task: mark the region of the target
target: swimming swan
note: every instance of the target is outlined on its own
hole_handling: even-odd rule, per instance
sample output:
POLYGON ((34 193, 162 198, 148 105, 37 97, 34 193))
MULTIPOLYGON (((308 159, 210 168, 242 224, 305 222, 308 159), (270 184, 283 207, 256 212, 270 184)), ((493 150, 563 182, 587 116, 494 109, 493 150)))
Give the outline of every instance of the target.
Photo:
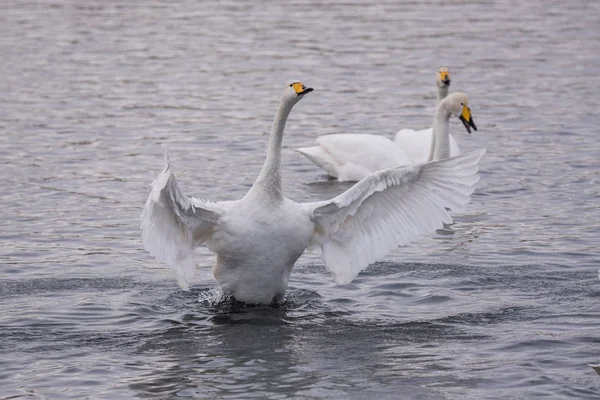
MULTIPOLYGON (((405 153, 409 157, 413 163, 417 163, 429 161, 430 149, 433 136, 433 128, 421 130, 416 130, 405 128, 397 132, 395 136, 394 141, 405 153)), ((436 109, 439 104, 448 94, 451 80, 449 72, 446 67, 441 67, 438 71, 436 82, 437 89, 437 94, 436 109)), ((460 149, 453 136, 449 135, 450 145, 450 156, 455 156, 460 154, 460 149)))
POLYGON ((217 202, 186 196, 172 173, 169 158, 165 156, 166 166, 154 182, 141 216, 142 237, 145 248, 155 257, 169 266, 182 289, 187 290, 195 268, 192 254, 195 248, 204 243, 217 257, 212 273, 221 289, 239 301, 256 304, 266 304, 283 301, 293 265, 308 246, 321 247, 324 264, 337 284, 346 284, 352 281, 360 271, 398 246, 406 244, 420 235, 433 231, 452 221, 448 208, 459 212, 466 205, 478 179, 478 162, 486 150, 480 150, 441 161, 381 171, 367 177, 342 194, 330 200, 307 203, 297 203, 285 197, 282 192, 280 165, 282 138, 287 117, 295 104, 312 90, 298 81, 289 81, 286 86, 270 133, 266 159, 257 179, 241 200, 217 202))
MULTIPOLYGON (((432 140, 432 128, 421 131, 416 131, 409 129, 404 129, 397 133, 394 141, 380 135, 364 134, 337 134, 325 135, 317 138, 317 145, 309 147, 300 148, 296 150, 318 166, 325 170, 328 175, 342 181, 357 181, 376 171, 427 161, 432 140)), ((447 68, 441 67, 438 72, 436 83, 438 89, 437 94, 438 103, 447 96, 450 83, 450 76, 447 68)), ((460 152, 453 137, 450 137, 451 154, 457 156, 460 152)))

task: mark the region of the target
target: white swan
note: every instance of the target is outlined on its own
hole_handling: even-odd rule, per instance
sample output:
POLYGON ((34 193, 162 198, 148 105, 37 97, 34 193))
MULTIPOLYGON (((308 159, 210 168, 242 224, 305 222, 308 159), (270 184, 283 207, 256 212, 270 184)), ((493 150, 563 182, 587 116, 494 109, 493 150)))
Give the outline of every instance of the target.
MULTIPOLYGON (((329 176, 336 178, 341 181, 357 181, 376 171, 427 161, 432 141, 432 128, 421 131, 404 129, 397 133, 394 141, 380 135, 364 134, 332 134, 319 137, 315 146, 299 148, 296 150, 305 156, 315 164, 325 170, 329 176)), ((438 72, 436 84, 438 89, 437 94, 438 103, 447 96, 450 83, 450 76, 447 68, 441 67, 438 72)), ((460 151, 453 137, 450 137, 450 155, 458 155, 460 151)))
MULTIPOLYGON (((430 149, 433 136, 433 128, 418 130, 404 128, 397 132, 395 136, 394 141, 405 153, 411 160, 414 163, 424 162, 429 161, 430 149)), ((437 95, 436 108, 443 99, 448 95, 450 83, 450 75, 447 67, 441 67, 438 71, 436 82, 437 89, 437 95)), ((450 156, 455 156, 460 154, 460 149, 453 136, 449 135, 450 145, 450 156)))
POLYGON ((171 170, 168 156, 165 169, 155 181, 141 216, 141 224, 144 246, 153 256, 169 265, 181 287, 186 291, 195 268, 192 256, 193 250, 204 242, 217 258, 212 272, 222 290, 241 302, 263 304, 282 301, 294 263, 309 245, 320 246, 325 266, 337 283, 344 284, 353 280, 359 272, 397 246, 406 244, 421 234, 434 231, 452 220, 447 208, 459 211, 466 205, 477 181, 478 162, 486 150, 475 151, 455 158, 402 168, 381 171, 367 177, 342 194, 330 200, 310 203, 296 203, 282 195, 280 168, 281 145, 285 123, 292 108, 311 89, 296 80, 287 83, 270 135, 266 160, 258 177, 246 195, 241 200, 216 202, 185 196, 171 170))

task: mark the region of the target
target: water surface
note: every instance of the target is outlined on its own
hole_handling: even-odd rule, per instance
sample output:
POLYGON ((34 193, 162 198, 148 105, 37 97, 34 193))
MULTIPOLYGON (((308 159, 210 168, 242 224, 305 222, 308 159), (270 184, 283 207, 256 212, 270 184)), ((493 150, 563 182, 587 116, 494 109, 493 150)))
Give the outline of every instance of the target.
POLYGON ((468 2, 274 2, 270 3, 171 1, 7 1, 0 16, 0 207, 0 398, 276 398, 417 398, 421 399, 594 398, 600 397, 600 379, 587 364, 600 362, 600 251, 599 117, 600 3, 592 1, 468 2), (440 65, 450 66, 453 90, 467 91, 478 131, 468 136, 458 120, 450 128, 464 150, 489 149, 481 164, 481 181, 467 211, 449 229, 426 236, 368 268, 349 286, 335 286, 325 270, 318 251, 301 256, 292 275, 286 303, 278 308, 214 304, 213 256, 204 248, 197 250, 198 274, 190 292, 181 292, 166 268, 143 251, 138 218, 152 181, 162 168, 164 148, 169 149, 179 181, 188 194, 219 200, 241 198, 262 166, 268 132, 284 81, 297 78, 316 89, 293 110, 284 136, 283 173, 286 195, 297 201, 329 198, 350 187, 328 179, 292 149, 312 144, 318 135, 333 133, 374 133, 390 137, 402 127, 425 128, 431 124, 435 100, 434 75, 440 65))

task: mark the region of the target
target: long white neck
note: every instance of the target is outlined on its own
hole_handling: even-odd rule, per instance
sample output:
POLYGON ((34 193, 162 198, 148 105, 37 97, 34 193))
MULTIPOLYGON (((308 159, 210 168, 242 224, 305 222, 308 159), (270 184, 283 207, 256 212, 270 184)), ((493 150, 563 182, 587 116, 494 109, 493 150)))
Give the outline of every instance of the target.
POLYGON ((265 194, 269 197, 278 200, 283 199, 282 191, 280 167, 281 159, 281 149, 284 129, 288 117, 293 107, 293 103, 283 99, 280 103, 278 111, 274 120, 269 138, 266 160, 258 177, 249 191, 247 195, 254 195, 260 193, 265 194))
POLYGON ((446 98, 449 92, 449 86, 443 84, 440 86, 438 86, 437 96, 436 107, 439 106, 440 102, 445 98, 446 98))
POLYGON ((434 119, 433 130, 432 135, 433 135, 431 144, 430 153, 428 160, 429 161, 445 159, 450 157, 449 119, 451 115, 446 108, 444 102, 439 102, 434 119))

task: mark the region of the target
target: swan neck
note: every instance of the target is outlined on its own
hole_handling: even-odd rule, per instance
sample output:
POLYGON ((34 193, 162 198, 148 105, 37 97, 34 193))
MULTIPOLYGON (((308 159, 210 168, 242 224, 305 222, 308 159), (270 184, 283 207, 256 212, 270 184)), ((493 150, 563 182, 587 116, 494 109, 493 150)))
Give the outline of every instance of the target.
POLYGON ((440 103, 437 108, 434 120, 431 146, 428 161, 432 161, 444 159, 450 157, 449 119, 451 114, 444 106, 444 103, 440 103))
POLYGON ((436 106, 439 106, 440 102, 447 97, 447 96, 449 92, 449 87, 445 85, 441 85, 443 86, 438 86, 437 97, 436 106))
POLYGON ((281 165, 281 151, 284 128, 288 117, 294 105, 282 100, 275 118, 273 122, 268 144, 266 160, 257 179, 251 189, 249 193, 259 191, 267 194, 271 197, 278 199, 282 199, 280 163, 281 165))

